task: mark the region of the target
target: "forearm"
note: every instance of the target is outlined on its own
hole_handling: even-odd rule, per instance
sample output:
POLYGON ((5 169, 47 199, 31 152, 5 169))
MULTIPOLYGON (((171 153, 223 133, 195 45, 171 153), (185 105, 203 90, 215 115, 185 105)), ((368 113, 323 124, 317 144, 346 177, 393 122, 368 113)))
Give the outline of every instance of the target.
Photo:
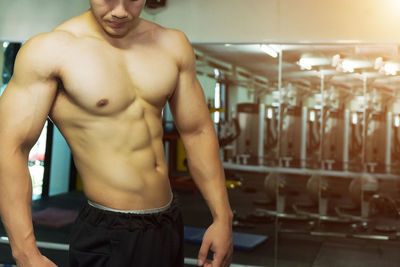
POLYGON ((196 184, 200 190, 210 209, 214 220, 218 219, 225 220, 232 220, 232 213, 228 198, 225 182, 225 176, 219 154, 219 147, 213 126, 208 126, 195 133, 181 135, 185 147, 190 171, 196 184))
POLYGON ((39 253, 35 242, 31 214, 31 208, 32 186, 29 171, 27 165, 27 156, 22 153, 17 152, 13 154, 1 151, 0 170, 0 213, 2 221, 6 229, 10 242, 14 258, 18 259, 32 256, 39 253))

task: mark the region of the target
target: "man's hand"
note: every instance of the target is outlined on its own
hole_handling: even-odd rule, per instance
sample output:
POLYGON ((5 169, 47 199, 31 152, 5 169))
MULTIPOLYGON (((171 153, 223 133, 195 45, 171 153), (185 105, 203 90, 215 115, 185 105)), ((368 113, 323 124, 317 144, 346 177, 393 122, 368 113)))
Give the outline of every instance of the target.
POLYGON ((202 243, 198 256, 198 266, 211 267, 228 267, 231 263, 233 251, 232 232, 231 223, 220 222, 216 221, 207 229, 204 235, 202 243), (206 259, 209 250, 213 251, 213 260, 211 261, 206 259))
POLYGON ((39 255, 37 256, 28 258, 20 259, 16 259, 17 266, 20 267, 57 267, 57 265, 56 265, 43 255, 39 255))

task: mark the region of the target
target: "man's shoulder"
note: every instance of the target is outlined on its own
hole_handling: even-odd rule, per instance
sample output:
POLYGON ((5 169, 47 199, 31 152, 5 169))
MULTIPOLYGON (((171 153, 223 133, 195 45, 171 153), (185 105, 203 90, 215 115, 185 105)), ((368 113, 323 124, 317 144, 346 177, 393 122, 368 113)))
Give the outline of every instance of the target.
POLYGON ((181 60, 183 55, 184 56, 192 53, 192 48, 189 40, 185 33, 180 30, 172 28, 167 28, 157 25, 155 32, 155 36, 157 41, 163 48, 174 56, 181 60))
POLYGON ((69 47, 74 38, 72 34, 68 32, 60 30, 52 30, 54 31, 39 34, 32 37, 23 45, 23 49, 28 50, 30 52, 34 52, 42 57, 47 55, 50 56, 57 54, 63 51, 64 49, 69 47))
POLYGON ((56 30, 51 32, 41 33, 32 37, 25 42, 18 54, 17 60, 28 66, 33 65, 37 71, 52 72, 62 64, 61 59, 69 45, 73 36, 67 32, 66 32, 56 30))
POLYGON ((72 40, 75 36, 70 32, 57 29, 55 29, 55 30, 38 34, 30 38, 23 46, 27 48, 46 51, 48 49, 59 47, 63 47, 69 45, 72 40))
POLYGON ((165 44, 168 45, 172 45, 180 47, 180 46, 184 46, 189 44, 189 41, 185 33, 180 30, 172 28, 167 28, 160 26, 159 26, 157 30, 158 34, 160 38, 159 40, 165 44))

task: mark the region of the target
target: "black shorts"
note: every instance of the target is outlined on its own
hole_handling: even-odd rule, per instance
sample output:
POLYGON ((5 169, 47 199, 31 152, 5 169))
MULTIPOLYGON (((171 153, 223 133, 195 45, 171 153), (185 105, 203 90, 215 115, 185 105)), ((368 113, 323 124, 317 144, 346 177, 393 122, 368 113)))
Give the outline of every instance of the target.
POLYGON ((71 267, 161 267, 184 267, 183 242, 183 223, 181 214, 175 196, 170 207, 164 211, 147 214, 130 214, 104 210, 91 206, 88 202, 84 205, 72 229, 69 254, 71 267))

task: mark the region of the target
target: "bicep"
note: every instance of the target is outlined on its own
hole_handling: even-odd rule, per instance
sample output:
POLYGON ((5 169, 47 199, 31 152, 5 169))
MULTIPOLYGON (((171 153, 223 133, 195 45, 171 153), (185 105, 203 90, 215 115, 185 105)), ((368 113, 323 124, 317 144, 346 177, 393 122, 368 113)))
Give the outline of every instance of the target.
POLYGON ((43 73, 38 73, 34 63, 33 65, 23 54, 17 57, 14 74, 11 80, 0 99, 0 140, 2 144, 14 149, 18 147, 28 150, 33 146, 39 136, 45 122, 50 109, 55 97, 57 89, 57 82, 43 73))
POLYGON ((206 102, 204 93, 196 75, 195 56, 192 48, 189 42, 185 36, 181 34, 181 42, 179 46, 180 55, 179 60, 179 73, 177 85, 173 94, 169 102, 172 114, 173 114, 175 123, 180 133, 191 133, 200 131, 208 127, 213 127, 210 114, 206 102))
POLYGON ((173 114, 175 124, 178 130, 181 134, 198 132, 204 129, 204 127, 212 125, 211 117, 205 100, 205 96, 201 86, 195 74, 195 73, 190 72, 180 74, 178 83, 173 96, 169 101, 172 114, 173 114))
POLYGON ((27 88, 23 88, 11 81, 0 99, 0 127, 1 131, 0 138, 7 145, 29 149, 33 146, 39 136, 47 117, 48 112, 51 106, 51 99, 54 97, 46 87, 54 85, 34 84, 27 88))

